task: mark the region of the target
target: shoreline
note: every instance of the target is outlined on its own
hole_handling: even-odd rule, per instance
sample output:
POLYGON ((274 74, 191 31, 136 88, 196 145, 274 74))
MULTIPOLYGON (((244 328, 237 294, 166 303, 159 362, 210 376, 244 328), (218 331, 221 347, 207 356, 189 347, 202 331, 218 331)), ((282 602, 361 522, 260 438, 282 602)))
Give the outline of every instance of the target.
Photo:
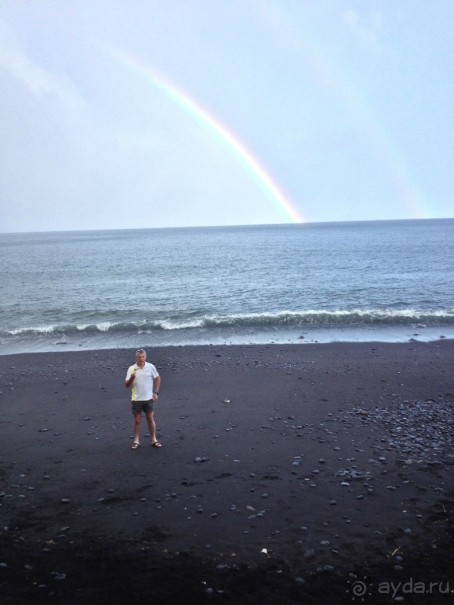
POLYGON ((63 334, 56 340, 56 335, 47 338, 43 335, 34 340, 26 338, 0 342, 0 356, 21 354, 61 352, 68 353, 79 351, 116 350, 143 348, 182 347, 296 345, 341 343, 355 343, 364 344, 375 342, 399 344, 409 342, 435 342, 443 340, 454 340, 454 325, 447 324, 434 326, 428 325, 363 326, 336 326, 287 328, 241 331, 234 327, 228 328, 203 330, 185 329, 170 331, 163 330, 155 333, 141 332, 130 334, 122 334, 118 332, 99 334, 90 337, 81 332, 79 336, 72 335, 68 337, 63 334))
MULTIPOLYGON (((393 582, 447 582, 452 563, 454 492, 452 473, 454 341, 446 339, 428 343, 351 343, 181 346, 148 348, 148 360, 156 364, 163 380, 156 416, 162 450, 151 449, 143 420, 140 449, 131 452, 132 419, 123 380, 134 353, 128 349, 0 355, 1 481, 0 586, 6 602, 119 603, 138 598, 170 603, 182 591, 201 602, 244 603, 352 603, 354 583, 368 577, 369 603, 392 603, 394 598, 378 591, 393 582), (154 588, 147 593, 147 577, 154 588)), ((431 603, 446 602, 446 594, 431 595, 431 603)), ((424 595, 412 594, 411 603, 425 603, 424 595)))

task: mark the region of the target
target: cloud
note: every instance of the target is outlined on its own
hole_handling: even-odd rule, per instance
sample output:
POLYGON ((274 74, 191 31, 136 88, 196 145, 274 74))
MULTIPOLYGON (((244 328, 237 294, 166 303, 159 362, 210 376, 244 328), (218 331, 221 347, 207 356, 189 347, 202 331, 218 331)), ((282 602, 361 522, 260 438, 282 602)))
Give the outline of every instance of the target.
POLYGON ((382 40, 383 36, 383 19, 381 13, 375 13, 366 18, 359 14, 359 12, 352 9, 344 12, 343 19, 353 37, 362 48, 378 56, 388 55, 389 49, 382 40))
POLYGON ((20 49, 13 39, 12 32, 0 24, 0 71, 4 71, 25 87, 30 94, 37 99, 50 97, 56 99, 67 111, 73 117, 78 117, 85 111, 85 102, 77 92, 72 82, 65 75, 52 73, 31 60, 24 51, 20 49))
POLYGON ((259 19, 272 33, 275 39, 280 41, 283 46, 292 52, 300 51, 303 43, 303 38, 300 30, 297 26, 289 11, 285 9, 282 5, 271 0, 263 0, 260 2, 253 2, 250 7, 254 12, 255 17, 259 19))

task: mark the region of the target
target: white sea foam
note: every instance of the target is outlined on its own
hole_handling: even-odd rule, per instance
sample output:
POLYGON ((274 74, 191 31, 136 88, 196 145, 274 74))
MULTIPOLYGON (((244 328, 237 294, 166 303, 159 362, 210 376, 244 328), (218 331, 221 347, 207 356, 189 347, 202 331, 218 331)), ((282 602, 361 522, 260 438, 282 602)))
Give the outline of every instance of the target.
POLYGON ((367 309, 337 310, 333 311, 312 309, 305 311, 284 311, 273 313, 258 313, 218 315, 211 314, 198 317, 175 319, 166 319, 153 321, 141 320, 137 322, 130 321, 104 322, 77 324, 32 326, 3 331, 2 333, 10 336, 53 335, 89 333, 152 333, 159 330, 168 331, 191 330, 230 327, 240 328, 245 327, 309 327, 371 325, 413 325, 417 323, 425 323, 429 325, 436 323, 454 323, 454 309, 448 310, 427 310, 423 311, 415 309, 367 309))

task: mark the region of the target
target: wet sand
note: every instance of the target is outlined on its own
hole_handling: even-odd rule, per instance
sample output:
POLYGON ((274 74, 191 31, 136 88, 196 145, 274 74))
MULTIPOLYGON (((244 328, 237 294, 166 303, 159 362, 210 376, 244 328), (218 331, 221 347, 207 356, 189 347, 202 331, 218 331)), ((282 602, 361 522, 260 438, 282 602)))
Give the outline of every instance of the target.
POLYGON ((127 367, 133 361, 134 351, 118 350, 0 356, 0 520, 0 593, 5 603, 256 603, 391 603, 402 598, 411 603, 448 603, 447 588, 453 589, 453 462, 454 340, 442 340, 431 343, 350 343, 286 345, 175 347, 149 349, 148 356, 162 375, 162 389, 155 413, 162 449, 153 449, 143 420, 140 449, 132 452, 132 419, 128 393, 123 385, 127 367))

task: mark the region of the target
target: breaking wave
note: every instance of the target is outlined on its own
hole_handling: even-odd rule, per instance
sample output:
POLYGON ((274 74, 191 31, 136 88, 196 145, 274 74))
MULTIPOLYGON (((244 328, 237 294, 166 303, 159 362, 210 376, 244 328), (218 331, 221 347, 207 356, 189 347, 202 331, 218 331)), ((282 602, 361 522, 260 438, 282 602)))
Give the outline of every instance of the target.
POLYGON ((334 311, 320 310, 310 310, 302 312, 259 313, 222 315, 206 315, 188 318, 183 317, 158 320, 130 321, 105 321, 97 323, 46 325, 5 330, 0 330, 0 335, 7 337, 19 337, 62 336, 79 335, 94 336, 98 334, 115 333, 145 334, 157 331, 166 331, 226 328, 246 329, 298 328, 388 326, 421 326, 454 325, 454 309, 439 311, 421 311, 412 309, 402 310, 356 310, 342 310, 334 311))

